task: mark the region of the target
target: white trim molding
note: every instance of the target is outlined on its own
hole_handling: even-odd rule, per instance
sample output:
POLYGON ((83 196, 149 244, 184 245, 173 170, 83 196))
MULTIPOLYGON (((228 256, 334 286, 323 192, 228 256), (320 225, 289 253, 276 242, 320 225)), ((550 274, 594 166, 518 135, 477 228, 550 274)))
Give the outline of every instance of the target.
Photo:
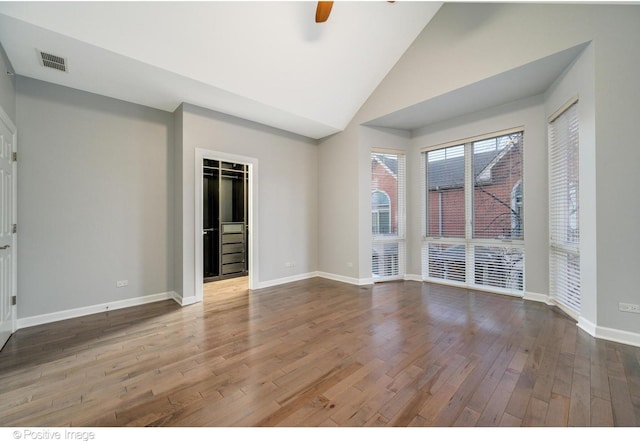
POLYGON ((622 330, 599 326, 582 316, 574 317, 575 313, 564 308, 547 295, 530 292, 525 292, 524 300, 529 300, 544 303, 550 306, 554 306, 558 307, 577 321, 577 327, 581 329, 591 336, 595 338, 601 339, 634 346, 640 347, 640 334, 622 330))
POLYGON ((406 281, 410 281, 423 282, 423 279, 421 275, 411 274, 405 274, 404 279, 406 281))
POLYGON ((284 284, 312 278, 318 277, 318 272, 308 272, 310 273, 305 273, 286 277, 277 279, 269 280, 270 281, 260 282, 256 283, 256 289, 261 289, 280 285, 284 284))
MULTIPOLYGON (((204 159, 209 159, 244 164, 249 166, 248 201, 248 217, 249 231, 247 240, 249 260, 248 265, 248 276, 249 290, 258 288, 259 272, 258 231, 259 227, 258 214, 258 159, 256 158, 199 148, 195 148, 195 184, 194 243, 195 260, 193 269, 195 297, 194 302, 199 302, 203 300, 203 262, 202 225, 203 184, 202 180, 204 159)), ((186 297, 182 302, 186 301, 191 297, 186 297)))
POLYGON ((293 282, 318 277, 336 281, 359 286, 372 285, 374 282, 372 278, 363 279, 359 279, 325 272, 315 271, 272 280, 257 283, 256 289, 262 289, 293 282))
POLYGON ((544 303, 548 305, 555 305, 547 294, 542 294, 533 292, 525 291, 523 298, 524 300, 528 300, 533 301, 544 303))
MULTIPOLYGON (((13 262, 11 280, 12 278, 10 296, 18 299, 18 289, 17 285, 18 277, 18 254, 17 250, 18 246, 18 234, 16 233, 11 236, 11 258, 13 262)), ((10 222, 15 226, 18 222, 17 215, 17 202, 18 196, 17 192, 18 174, 17 161, 12 161, 12 193, 11 197, 12 201, 12 218, 10 222)), ((12 153, 17 154, 18 142, 18 137, 17 128, 13 121, 0 105, 0 121, 5 124, 11 133, 12 153)), ((11 333, 15 333, 18 328, 17 316, 18 312, 16 303, 14 301, 11 307, 11 333)))
POLYGON ((18 329, 26 328, 30 327, 88 315, 141 305, 151 303, 167 300, 173 300, 177 302, 178 294, 172 291, 116 301, 82 307, 34 316, 17 319, 18 329))
POLYGON ((578 320, 577 326, 581 329, 588 333, 590 335, 594 337, 596 336, 596 331, 597 327, 596 324, 590 321, 583 317, 579 317, 578 320))
POLYGON ((255 289, 260 289, 272 287, 284 284, 318 277, 327 279, 359 286, 370 285, 374 283, 373 279, 358 279, 345 276, 317 271, 310 272, 262 282, 257 282, 255 289))
POLYGON ((574 320, 580 324, 580 320, 584 320, 579 314, 571 310, 550 296, 549 295, 530 292, 525 292, 523 299, 526 300, 534 301, 543 303, 547 305, 556 307, 566 314, 574 320))
POLYGON ((586 332, 593 337, 614 342, 633 346, 640 347, 640 334, 636 333, 607 327, 599 326, 582 317, 580 317, 578 321, 578 327, 586 332))
POLYGON ((181 306, 185 306, 193 304, 198 302, 199 301, 196 297, 196 296, 181 297, 178 293, 173 292, 172 294, 173 294, 172 298, 175 302, 181 306))
POLYGON ((373 285, 373 279, 371 278, 363 279, 359 279, 330 273, 322 272, 318 272, 317 276, 327 279, 346 283, 359 286, 368 285, 373 285))
POLYGON ((640 334, 616 329, 599 326, 596 326, 595 337, 598 338, 615 342, 635 346, 640 348, 640 334))

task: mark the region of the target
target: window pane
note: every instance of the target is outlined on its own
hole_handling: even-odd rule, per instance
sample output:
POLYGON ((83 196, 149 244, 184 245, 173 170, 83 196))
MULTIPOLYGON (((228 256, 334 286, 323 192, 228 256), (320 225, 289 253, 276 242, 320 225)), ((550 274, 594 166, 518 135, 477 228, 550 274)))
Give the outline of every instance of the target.
POLYGON ((549 149, 550 167, 549 171, 550 193, 549 209, 550 221, 549 229, 550 235, 550 295, 560 304, 577 313, 581 310, 581 294, 579 244, 580 240, 579 227, 579 133, 577 105, 573 104, 568 108, 549 125, 549 149))
POLYGON ((579 224, 578 220, 579 206, 579 165, 578 128, 575 108, 569 108, 566 115, 559 117, 552 126, 554 128, 551 149, 551 172, 550 176, 551 188, 550 202, 551 214, 551 230, 553 243, 570 244, 579 244, 579 224))
POLYGON ((373 279, 377 281, 396 279, 404 275, 405 246, 404 241, 405 224, 404 209, 405 205, 404 198, 405 173, 406 163, 405 156, 401 153, 385 153, 373 152, 371 156, 371 186, 372 240, 371 268, 373 279))
POLYGON ((523 239, 522 149, 522 132, 475 142, 472 144, 474 189, 473 196, 473 238, 504 239, 523 239))
POLYGON ((384 192, 376 190, 372 194, 372 232, 374 235, 379 234, 389 234, 391 226, 390 217, 390 197, 384 192))
POLYGON ((523 221, 523 132, 503 133, 470 139, 463 144, 423 152, 422 173, 425 178, 425 209, 424 213, 425 235, 422 251, 422 276, 426 279, 436 279, 475 288, 484 287, 489 291, 519 293, 524 293, 524 246, 520 241, 524 240, 523 221), (507 243, 504 239, 515 239, 514 243, 507 243))
POLYGON ((581 305, 580 259, 579 255, 552 248, 550 252, 550 264, 552 295, 559 303, 574 311, 581 311, 581 305))
POLYGON ((377 216, 377 224, 378 228, 377 231, 372 223, 372 234, 388 234, 398 235, 398 229, 397 215, 398 205, 398 155, 374 153, 371 156, 372 184, 372 197, 371 204, 372 216, 377 216))
POLYGON ((372 272, 375 277, 386 277, 399 275, 399 243, 377 243, 373 245, 372 260, 372 272))
POLYGON ((464 179, 465 173, 464 146, 455 146, 426 152, 427 211, 427 235, 433 237, 458 237, 463 238, 465 234, 465 210, 464 179))
POLYGON ((380 212, 379 215, 379 234, 390 234, 391 225, 390 224, 390 214, 387 210, 387 212, 380 212))
POLYGON ((427 276, 429 277, 460 282, 465 282, 465 270, 466 266, 465 255, 465 245, 435 244, 432 243, 428 245, 428 271, 427 276))
POLYGON ((474 246, 474 262, 475 284, 479 285, 490 286, 512 290, 518 292, 523 292, 524 255, 523 250, 519 248, 483 246, 474 246))

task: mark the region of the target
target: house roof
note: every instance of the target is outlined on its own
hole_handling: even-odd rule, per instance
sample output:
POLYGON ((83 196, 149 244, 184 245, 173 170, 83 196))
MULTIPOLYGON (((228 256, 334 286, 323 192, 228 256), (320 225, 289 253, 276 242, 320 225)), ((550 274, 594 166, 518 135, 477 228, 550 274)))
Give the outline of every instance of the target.
POLYGON ((372 158, 372 162, 377 162, 383 165, 396 177, 398 172, 398 167, 397 160, 394 156, 390 155, 376 155, 372 158))
MULTIPOLYGON (((448 189, 462 187, 464 184, 464 156, 460 156, 444 160, 428 162, 429 189, 448 189)), ((510 148, 493 151, 488 151, 480 153, 474 155, 474 178, 476 178, 481 174, 496 165, 510 148)), ((396 177, 398 170, 397 159, 392 155, 385 155, 382 154, 372 157, 372 164, 377 162, 384 166, 396 177)))
MULTIPOLYGON (((458 188, 464 186, 464 156, 460 156, 443 160, 428 162, 428 167, 427 171, 428 179, 428 186, 429 190, 458 188)), ((474 166, 474 180, 483 173, 492 168, 500 161, 511 147, 503 149, 474 154, 473 158, 474 166)))

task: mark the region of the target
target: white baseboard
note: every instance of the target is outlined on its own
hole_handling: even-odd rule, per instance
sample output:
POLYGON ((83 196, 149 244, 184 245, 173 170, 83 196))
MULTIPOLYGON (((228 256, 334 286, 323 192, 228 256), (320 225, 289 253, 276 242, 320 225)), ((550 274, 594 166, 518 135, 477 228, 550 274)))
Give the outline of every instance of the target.
POLYGON ((405 274, 404 279, 404 280, 409 281, 423 282, 423 279, 421 275, 411 274, 405 274))
POLYGON ((597 328, 596 324, 590 321, 583 317, 579 317, 578 320, 577 326, 581 329, 588 333, 590 335, 594 337, 596 337, 597 328))
POLYGON ((59 321, 88 315, 97 313, 119 309, 172 299, 175 300, 178 295, 174 292, 165 292, 156 294, 94 305, 78 308, 71 309, 29 317, 21 318, 17 319, 17 328, 20 329, 59 321))
POLYGON ((547 294, 543 294, 532 292, 526 291, 524 294, 523 299, 533 301, 540 302, 544 303, 548 305, 554 305, 550 298, 547 294))
POLYGON ((578 327, 586 332, 590 335, 596 338, 633 346, 640 347, 640 334, 607 327, 599 326, 582 317, 580 317, 578 321, 578 327))
POLYGON ((364 279, 360 279, 329 273, 322 272, 318 272, 316 276, 331 280, 347 283, 360 286, 373 284, 373 279, 371 278, 364 279))
POLYGON ((351 284, 360 286, 373 284, 373 278, 365 279, 359 279, 335 274, 316 271, 278 279, 271 280, 257 283, 257 289, 267 288, 292 282, 318 277, 351 284))
POLYGON ((598 326, 596 328, 596 333, 595 337, 624 344, 640 347, 640 334, 616 329, 598 326))
MULTIPOLYGON (((17 319, 17 329, 20 329, 88 315, 110 310, 114 310, 161 301, 172 299, 183 307, 198 302, 195 296, 183 298, 174 291, 88 306, 17 319)), ((633 346, 640 347, 640 334, 596 325, 583 317, 578 317, 577 326, 593 337, 633 346)), ((359 279, 323 272, 312 272, 259 283, 260 288, 264 288, 315 277, 319 277, 356 285, 368 285, 374 282, 370 279, 359 279)), ((547 295, 525 291, 524 299, 552 305, 556 304, 547 295)), ((421 276, 413 275, 406 275, 404 280, 422 281, 421 276)))
POLYGON ((578 327, 593 337, 614 342, 640 347, 640 334, 617 329, 599 326, 584 317, 578 316, 573 312, 568 310, 555 302, 549 296, 542 294, 526 292, 524 298, 526 300, 538 301, 553 306, 557 306, 569 315, 576 319, 578 327))
POLYGON ((173 300, 181 306, 187 306, 198 302, 196 296, 182 297, 178 294, 174 292, 173 300))
POLYGON ((259 289, 266 288, 283 284, 297 281, 304 280, 318 276, 318 272, 310 272, 286 277, 278 279, 275 279, 263 282, 258 282, 256 288, 259 289))

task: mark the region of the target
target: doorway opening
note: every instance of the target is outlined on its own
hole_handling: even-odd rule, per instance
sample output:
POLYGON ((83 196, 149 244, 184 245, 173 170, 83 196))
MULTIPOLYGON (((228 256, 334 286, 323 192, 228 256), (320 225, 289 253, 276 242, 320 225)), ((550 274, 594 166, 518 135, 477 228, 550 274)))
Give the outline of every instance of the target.
POLYGON ((196 169, 195 246, 195 301, 203 301, 206 293, 218 292, 225 285, 242 286, 244 290, 256 288, 258 270, 257 251, 257 175, 258 161, 254 158, 202 149, 196 149, 195 165, 196 169))
POLYGON ((203 278, 203 282, 208 283, 224 279, 241 277, 248 275, 248 243, 247 239, 249 234, 248 209, 248 168, 246 164, 234 163, 204 158, 203 163, 203 278))

